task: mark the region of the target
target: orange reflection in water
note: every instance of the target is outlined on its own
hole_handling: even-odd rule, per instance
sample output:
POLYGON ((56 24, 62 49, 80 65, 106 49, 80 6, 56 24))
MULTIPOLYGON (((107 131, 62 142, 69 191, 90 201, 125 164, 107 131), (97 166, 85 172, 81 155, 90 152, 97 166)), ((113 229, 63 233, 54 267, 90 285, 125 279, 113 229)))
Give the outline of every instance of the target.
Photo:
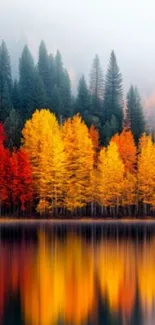
POLYGON ((101 291, 103 299, 107 294, 111 310, 116 312, 116 311, 120 310, 127 315, 130 315, 134 304, 136 285, 135 263, 134 246, 128 242, 120 242, 111 241, 111 242, 104 240, 99 246, 97 250, 97 269, 100 286, 101 291))
POLYGON ((142 313, 144 318, 154 312, 155 302, 155 237, 140 244, 129 239, 123 240, 102 239, 97 243, 91 242, 87 242, 79 236, 68 235, 65 239, 59 240, 54 236, 51 238, 43 233, 39 233, 37 245, 23 243, 19 245, 15 244, 11 245, 2 243, 0 249, 0 315, 1 325, 5 310, 10 294, 15 296, 19 291, 20 295, 22 312, 26 325, 49 325, 56 324, 61 320, 66 324, 76 325, 87 324, 87 319, 91 317, 93 325, 98 322, 98 311, 99 297, 101 296, 103 303, 107 297, 111 313, 117 314, 119 312, 125 323, 131 319, 135 304, 137 293, 138 292, 142 313))

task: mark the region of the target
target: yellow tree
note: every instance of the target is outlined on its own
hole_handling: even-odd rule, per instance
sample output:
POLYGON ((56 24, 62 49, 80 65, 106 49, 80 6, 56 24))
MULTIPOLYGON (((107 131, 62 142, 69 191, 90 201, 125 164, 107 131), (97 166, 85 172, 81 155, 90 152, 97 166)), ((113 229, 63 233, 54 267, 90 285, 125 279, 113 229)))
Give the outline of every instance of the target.
POLYGON ((23 145, 27 152, 31 162, 34 182, 35 191, 38 202, 37 210, 41 213, 51 209, 52 208, 56 208, 62 205, 63 199, 63 187, 65 171, 65 155, 63 142, 59 125, 54 114, 50 113, 50 111, 45 109, 40 110, 36 110, 31 119, 27 121, 24 128, 22 132, 23 136, 23 145))
POLYGON ((121 205, 125 208, 127 208, 127 212, 130 216, 131 215, 131 211, 130 207, 137 204, 137 197, 136 193, 137 187, 137 177, 133 174, 129 172, 126 172, 124 176, 123 187, 122 196, 121 205))
POLYGON ((138 167, 138 192, 139 200, 143 202, 144 204, 145 209, 145 213, 147 213, 147 205, 152 205, 150 206, 155 207, 155 170, 154 166, 155 162, 155 146, 151 138, 152 137, 145 134, 141 137, 140 142, 139 148, 138 167))
POLYGON ((79 115, 75 115, 72 119, 70 118, 65 122, 62 128, 66 158, 66 165, 65 184, 66 182, 65 191, 65 206, 70 210, 75 210, 73 209, 84 207, 87 203, 91 201, 92 193, 92 182, 93 166, 93 162, 94 154, 92 141, 89 135, 89 131, 87 127, 79 115))
POLYGON ((98 171, 98 197, 100 204, 106 207, 109 206, 113 208, 114 207, 119 207, 121 200, 123 186, 124 174, 124 165, 121 159, 119 154, 117 145, 112 140, 107 148, 108 149, 102 148, 99 156, 98 171))
POLYGON ((91 125, 91 126, 89 130, 89 134, 92 141, 93 146, 94 150, 94 167, 97 167, 97 162, 99 150, 99 133, 97 129, 96 129, 94 125, 91 125))

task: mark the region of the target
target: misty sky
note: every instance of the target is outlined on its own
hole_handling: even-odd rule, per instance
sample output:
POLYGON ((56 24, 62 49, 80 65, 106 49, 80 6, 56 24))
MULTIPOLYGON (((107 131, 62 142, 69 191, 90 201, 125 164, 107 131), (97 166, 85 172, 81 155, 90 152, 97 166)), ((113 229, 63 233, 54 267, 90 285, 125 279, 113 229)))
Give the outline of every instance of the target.
POLYGON ((155 0, 132 0, 128 1, 124 0, 0 0, 0 39, 5 39, 12 54, 12 60, 14 63, 21 47, 27 41, 33 55, 37 58, 38 47, 41 40, 45 40, 49 52, 55 53, 58 48, 62 54, 64 63, 68 69, 73 79, 77 78, 84 72, 87 78, 91 67, 93 57, 97 53, 99 54, 104 73, 105 74, 111 50, 114 48, 124 80, 124 90, 126 91, 132 82, 137 85, 143 98, 150 96, 155 89, 155 0))

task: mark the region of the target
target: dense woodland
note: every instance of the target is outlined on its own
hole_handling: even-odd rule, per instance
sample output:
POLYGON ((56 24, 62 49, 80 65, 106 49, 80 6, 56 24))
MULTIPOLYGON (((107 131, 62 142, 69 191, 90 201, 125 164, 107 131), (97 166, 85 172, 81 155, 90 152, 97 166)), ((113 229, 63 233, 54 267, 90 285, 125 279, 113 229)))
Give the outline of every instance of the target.
POLYGON ((10 57, 5 43, 3 40, 0 47, 0 120, 4 125, 7 136, 7 144, 11 150, 15 147, 19 147, 21 143, 21 132, 27 119, 31 118, 32 115, 36 109, 47 108, 56 115, 59 123, 63 123, 68 117, 72 117, 76 112, 80 114, 88 127, 94 126, 98 129, 100 136, 100 144, 107 145, 110 139, 115 133, 120 132, 127 118, 137 144, 139 138, 145 129, 145 125, 141 100, 136 87, 132 85, 129 90, 125 102, 123 99, 123 86, 122 77, 116 59, 115 52, 111 52, 107 73, 104 76, 98 55, 95 56, 90 70, 89 85, 87 85, 85 77, 81 76, 76 97, 72 96, 70 79, 67 70, 64 68, 61 55, 59 51, 54 55, 48 53, 44 42, 42 41, 39 48, 38 61, 36 65, 27 44, 24 48, 19 61, 19 75, 18 80, 12 80, 10 57))
POLYGON ((0 47, 0 184, 0 215, 33 215, 37 213, 43 216, 104 216, 153 215, 155 204, 155 170, 154 166, 155 156, 155 146, 151 135, 147 134, 141 101, 137 88, 131 84, 125 101, 123 101, 123 91, 122 78, 114 52, 112 50, 106 75, 104 77, 98 54, 94 58, 90 75, 90 83, 88 87, 84 75, 80 79, 76 98, 72 96, 70 79, 67 71, 63 66, 61 54, 58 50, 55 56, 48 53, 44 41, 40 43, 38 61, 36 66, 27 44, 24 48, 19 61, 19 80, 12 80, 10 58, 6 45, 3 40, 0 47))

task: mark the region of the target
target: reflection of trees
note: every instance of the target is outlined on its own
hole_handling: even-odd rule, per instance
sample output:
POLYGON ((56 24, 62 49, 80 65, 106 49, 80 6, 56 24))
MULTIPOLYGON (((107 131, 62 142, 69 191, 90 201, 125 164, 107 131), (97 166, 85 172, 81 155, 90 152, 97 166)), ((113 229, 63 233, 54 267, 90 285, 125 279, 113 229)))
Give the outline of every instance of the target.
POLYGON ((97 269, 101 293, 104 300, 107 295, 111 310, 116 312, 120 310, 124 316, 129 316, 132 310, 134 302, 135 296, 135 288, 136 284, 135 279, 135 267, 134 246, 128 242, 120 242, 112 241, 110 242, 105 240, 98 246, 97 263, 97 269))
POLYGON ((94 265, 93 256, 91 251, 80 239, 69 237, 66 243, 65 250, 65 262, 64 266, 65 272, 65 293, 66 293, 64 309, 65 321, 74 324, 81 324, 83 320, 87 319, 88 315, 93 309, 95 303, 94 280, 94 265))
POLYGON ((51 247, 49 242, 41 234, 39 245, 31 271, 30 281, 23 284, 22 295, 25 317, 27 321, 34 325, 37 324, 46 325, 56 324, 61 317, 64 317, 65 321, 72 324, 79 324, 88 317, 88 314, 93 307, 94 289, 94 272, 92 257, 91 253, 88 256, 88 250, 86 245, 83 245, 81 241, 73 238, 68 238, 66 242, 62 243, 55 241, 51 247))
POLYGON ((38 246, 21 244, 11 246, 2 244, 0 248, 0 322, 2 325, 2 319, 6 319, 6 313, 10 314, 9 310, 15 305, 22 309, 26 325, 54 325, 63 320, 65 324, 76 325, 87 324, 88 318, 98 321, 97 310, 100 314, 100 305, 104 314, 99 316, 104 319, 106 314, 107 323, 113 324, 114 321, 119 324, 123 323, 128 324, 134 319, 139 319, 142 312, 147 324, 148 315, 152 315, 155 302, 155 258, 154 254, 155 240, 153 239, 138 246, 129 240, 124 241, 103 239, 97 244, 93 243, 93 252, 91 243, 87 243, 79 237, 69 235, 66 239, 60 240, 53 237, 51 241, 42 233, 40 233, 38 246), (139 309, 139 313, 137 317, 137 305, 139 309), (11 294, 12 300, 9 299, 11 294))
POLYGON ((155 239, 154 237, 151 241, 145 242, 144 241, 142 252, 139 259, 138 268, 138 281, 139 293, 142 306, 144 313, 148 313, 148 314, 152 311, 153 311, 155 304, 155 239))

